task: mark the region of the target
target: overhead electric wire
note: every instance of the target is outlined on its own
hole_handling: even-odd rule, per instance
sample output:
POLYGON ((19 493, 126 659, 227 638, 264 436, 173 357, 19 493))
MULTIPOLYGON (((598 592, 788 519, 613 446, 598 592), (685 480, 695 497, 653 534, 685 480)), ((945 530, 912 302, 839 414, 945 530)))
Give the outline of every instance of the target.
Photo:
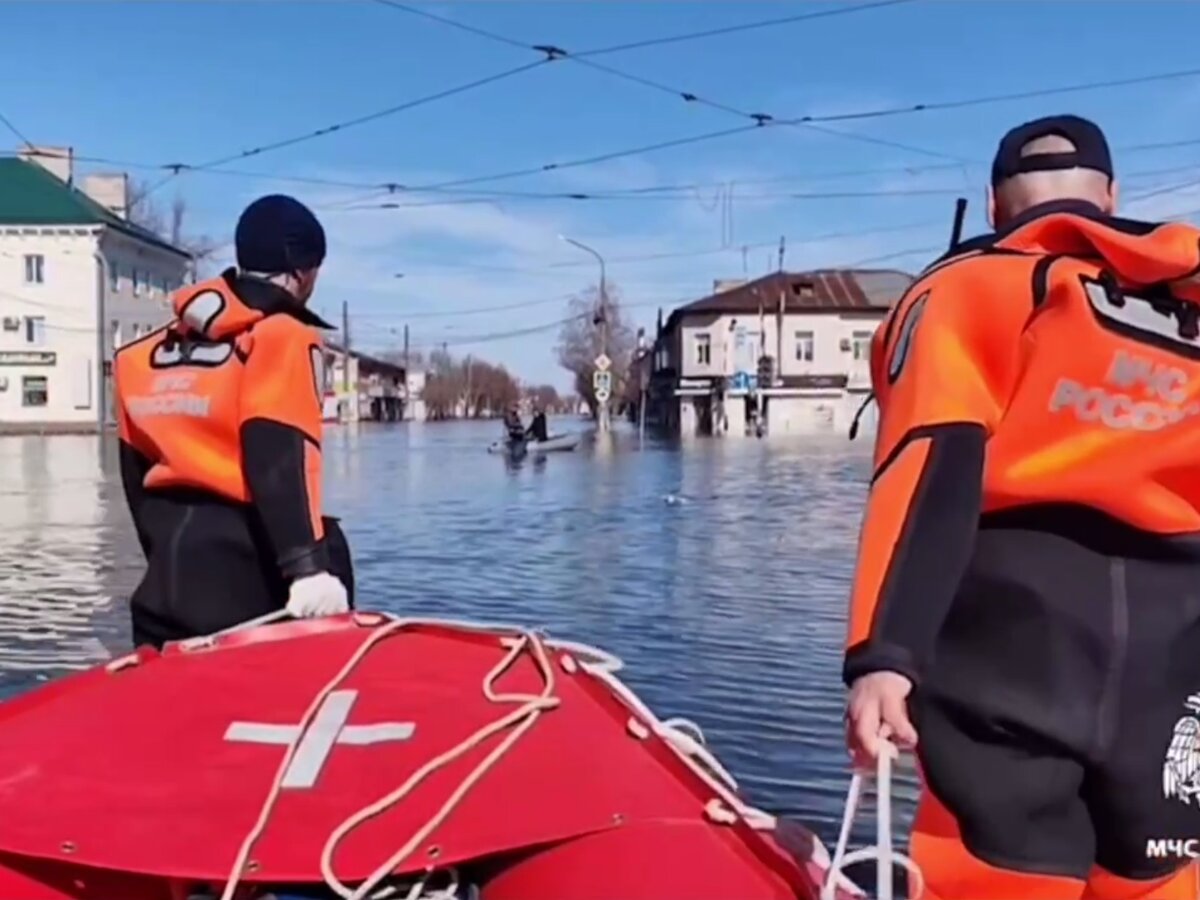
MULTIPOLYGON (((638 253, 627 256, 614 256, 605 258, 607 264, 611 266, 639 263, 654 263, 666 259, 686 259, 698 257, 717 256, 721 253, 741 253, 745 251, 779 247, 779 237, 766 240, 745 242, 736 246, 724 247, 709 247, 702 250, 685 250, 656 253, 638 253)), ((818 234, 803 235, 798 238, 787 236, 786 241, 789 247, 806 246, 844 238, 862 238, 879 234, 893 234, 943 226, 944 220, 938 219, 877 228, 863 228, 818 234)), ((557 269, 572 269, 591 268, 596 264, 589 260, 571 260, 540 266, 497 266, 468 263, 459 263, 442 267, 449 270, 473 269, 482 271, 505 272, 521 275, 557 269)), ((421 271, 406 272, 407 277, 420 277, 421 271)))
MULTIPOLYGON (((844 15, 912 2, 914 0, 880 0, 875 2, 851 6, 843 5, 823 10, 692 32, 647 39, 592 49, 580 52, 576 56, 590 57, 725 35, 815 19, 844 15)), ((530 49, 530 44, 479 27, 445 18, 432 13, 391 0, 374 0, 380 4, 439 21, 464 31, 503 42, 524 49, 530 49)))
POLYGON ((408 191, 435 190, 510 179, 546 172, 592 165, 632 156, 638 156, 661 150, 696 144, 756 130, 764 126, 748 125, 658 142, 557 163, 548 163, 536 166, 483 175, 452 179, 435 183, 407 187, 408 191))
MULTIPOLYGON (((468 196, 506 198, 533 197, 576 200, 607 199, 611 197, 669 192, 691 192, 701 188, 720 187, 732 183, 740 185, 784 183, 788 182, 819 183, 837 179, 889 174, 906 175, 959 169, 964 166, 983 167, 982 163, 935 163, 912 165, 895 165, 778 176, 758 179, 731 179, 723 181, 656 184, 635 187, 577 191, 538 191, 491 189, 471 190, 451 187, 418 189, 394 182, 369 182, 222 168, 204 170, 202 174, 367 191, 394 194, 460 194, 468 196)), ((127 170, 161 171, 174 168, 174 164, 168 164, 126 160, 102 156, 72 155, 74 162, 120 167, 127 170)), ((1130 154, 1200 145, 1200 137, 1117 146, 1115 152, 1130 154)), ((1121 174, 1122 179, 1200 168, 1198 164, 1121 174)), ((24 155, 54 157, 54 153, 31 148, 24 155)), ((16 156, 14 151, 0 151, 0 156, 16 156)))
POLYGON ((20 141, 28 148, 32 148, 34 145, 26 136, 11 120, 2 113, 0 113, 0 123, 6 128, 20 141))
MULTIPOLYGON (((704 142, 770 125, 804 125, 875 118, 965 107, 1095 89, 1116 87, 1200 75, 1200 68, 1121 79, 1114 79, 1006 94, 825 115, 808 115, 786 119, 775 118, 740 129, 731 129, 660 142, 559 163, 549 163, 527 168, 441 182, 429 185, 405 186, 406 190, 436 189, 441 187, 462 186, 537 174, 547 171, 591 165, 606 161, 704 142)), ((279 147, 292 145, 378 118, 379 114, 371 114, 196 166, 182 163, 169 164, 171 174, 149 190, 147 197, 181 172, 202 171, 230 161, 260 154, 279 147)), ((544 54, 544 58, 469 84, 410 102, 380 113, 388 114, 461 91, 563 58, 573 58, 557 47, 537 46, 532 48, 544 54)), ((612 48, 600 48, 605 52, 615 52, 619 49, 632 49, 633 44, 612 48)), ((584 55, 600 55, 597 51, 584 51, 584 55)), ((651 42, 639 42, 639 46, 648 46, 651 42)), ((403 6, 391 3, 395 8, 403 6)))
MULTIPOLYGON (((594 315, 593 311, 589 310, 558 319, 516 329, 492 332, 463 338, 447 338, 443 340, 429 340, 425 343, 410 344, 409 350, 423 350, 487 343, 535 334, 551 330, 568 323, 585 319, 594 315)), ((940 245, 912 248, 857 260, 833 268, 856 268, 873 263, 919 254, 932 254, 945 249, 940 245)), ((653 300, 619 304, 619 308, 623 310, 653 307, 663 307, 671 305, 671 301, 653 300)), ((686 303, 694 297, 676 299, 675 303, 686 303)), ((403 314, 398 314, 398 318, 404 318, 403 314)))
MULTIPOLYGON (((748 111, 692 92, 598 62, 590 58, 608 51, 585 51, 578 53, 555 47, 555 51, 568 61, 681 99, 686 102, 707 107, 748 120, 758 125, 774 122, 808 129, 849 140, 876 144, 919 154, 961 161, 960 157, 892 140, 844 132, 810 123, 802 123, 780 119, 768 113, 748 111)), ((418 16, 498 42, 536 52, 546 52, 546 47, 523 42, 502 34, 460 22, 393 0, 375 0, 380 4, 403 12, 418 16)), ((844 7, 830 12, 858 12, 902 3, 910 0, 892 0, 887 2, 855 7, 844 7)), ((781 18, 758 24, 757 28, 822 17, 808 14, 781 18)), ((708 37, 717 31, 702 34, 708 37)))
MULTIPOLYGON (((891 197, 935 196, 960 195, 963 191, 959 188, 897 188, 862 191, 817 192, 780 192, 760 194, 743 194, 738 196, 738 200, 804 200, 857 199, 891 197)), ((423 208, 485 203, 494 203, 497 198, 479 197, 447 200, 426 200, 407 202, 395 202, 391 201, 339 207, 345 211, 357 211, 379 209, 423 208)), ((641 195, 591 195, 587 199, 601 201, 664 201, 675 202, 685 198, 676 195, 656 194, 641 195)), ((523 198, 516 197, 512 199, 565 199, 562 195, 539 196, 529 195, 523 198)))
MULTIPOLYGON (((581 64, 675 94, 680 94, 679 90, 624 73, 586 58, 626 50, 696 39, 795 22, 840 15, 907 3, 913 0, 888 0, 851 7, 844 7, 680 35, 676 35, 568 54, 553 46, 532 45, 388 0, 376 0, 384 5, 435 20, 509 45, 544 54, 543 58, 411 101, 301 134, 197 164, 176 163, 167 167, 174 170, 143 194, 143 200, 181 173, 210 170, 225 164, 308 141, 505 79, 565 57, 581 64)), ((538 171, 591 164, 720 137, 748 129, 737 129, 654 144, 635 150, 606 155, 574 163, 558 164, 521 174, 534 174, 538 171)), ((693 95, 690 99, 762 124, 754 115, 693 95)), ((916 152, 933 152, 903 146, 916 152)))
POLYGON ((544 58, 513 67, 443 90, 307 132, 217 158, 201 164, 176 163, 168 167, 175 170, 143 196, 148 196, 170 180, 183 172, 205 171, 222 165, 298 144, 422 106, 518 75, 554 61, 555 57, 548 53, 544 58))
POLYGON ((406 186, 409 191, 432 190, 451 187, 487 183, 551 171, 584 166, 672 147, 702 143, 717 138, 784 124, 856 120, 940 110, 957 109, 1021 99, 1181 78, 1200 76, 1200 68, 1124 79, 1099 81, 1000 95, 990 95, 953 101, 937 102, 821 116, 805 116, 790 120, 774 119, 756 125, 699 135, 557 163, 549 163, 538 166, 449 180, 430 184, 406 186))

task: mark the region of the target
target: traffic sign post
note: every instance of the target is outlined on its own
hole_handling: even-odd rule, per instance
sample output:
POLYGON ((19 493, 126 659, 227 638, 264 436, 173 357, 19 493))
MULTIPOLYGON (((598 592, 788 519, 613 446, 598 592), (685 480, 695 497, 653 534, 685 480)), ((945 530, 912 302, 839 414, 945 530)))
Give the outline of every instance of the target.
POLYGON ((595 399, 597 406, 596 412, 600 431, 606 433, 609 429, 609 411, 608 404, 611 397, 612 381, 612 375, 611 371, 612 361, 608 355, 602 350, 594 360, 593 385, 595 399))

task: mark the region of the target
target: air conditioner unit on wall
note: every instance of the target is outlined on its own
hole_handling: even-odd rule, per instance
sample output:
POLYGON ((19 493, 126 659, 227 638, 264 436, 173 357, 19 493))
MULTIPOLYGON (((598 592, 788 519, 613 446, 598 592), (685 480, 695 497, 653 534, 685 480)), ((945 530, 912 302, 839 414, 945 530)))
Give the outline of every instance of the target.
POLYGON ((3 317, 3 330, 8 331, 18 331, 20 328, 20 317, 3 317))

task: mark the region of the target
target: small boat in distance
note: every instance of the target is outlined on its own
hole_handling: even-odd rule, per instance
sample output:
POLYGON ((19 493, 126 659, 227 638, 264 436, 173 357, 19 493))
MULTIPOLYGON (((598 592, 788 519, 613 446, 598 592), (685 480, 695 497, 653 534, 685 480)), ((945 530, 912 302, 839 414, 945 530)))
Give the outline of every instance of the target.
POLYGON ((544 453, 574 451, 582 439, 580 433, 568 433, 566 434, 549 435, 546 441, 537 441, 529 439, 515 440, 504 439, 493 442, 488 448, 488 453, 508 453, 513 455, 538 454, 544 453))

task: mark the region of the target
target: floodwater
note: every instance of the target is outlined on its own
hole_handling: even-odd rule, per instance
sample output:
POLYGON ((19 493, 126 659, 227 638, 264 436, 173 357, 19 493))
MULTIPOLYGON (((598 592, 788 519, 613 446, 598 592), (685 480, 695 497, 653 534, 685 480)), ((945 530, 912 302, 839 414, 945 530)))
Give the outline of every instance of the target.
MULTIPOLYGON (((702 725, 710 745, 755 805, 807 821, 831 847, 836 839, 849 775, 842 734, 841 654, 849 581, 869 467, 869 442, 842 439, 702 440, 685 446, 638 437, 622 427, 609 443, 585 442, 577 451, 515 462, 483 452, 500 430, 495 422, 334 427, 325 436, 327 511, 342 518, 356 559, 359 606, 404 614, 504 621, 547 628, 552 635, 599 645, 626 660, 623 677, 660 716, 685 716, 702 725)), ((139 575, 140 555, 126 516, 112 443, 91 437, 0 437, 0 698, 128 650, 126 599, 139 575)), ((906 770, 897 789, 897 825, 907 827, 914 789, 906 770)), ((871 836, 873 803, 863 813, 855 835, 871 836)), ((586 429, 587 423, 564 418, 552 430, 586 429)))

